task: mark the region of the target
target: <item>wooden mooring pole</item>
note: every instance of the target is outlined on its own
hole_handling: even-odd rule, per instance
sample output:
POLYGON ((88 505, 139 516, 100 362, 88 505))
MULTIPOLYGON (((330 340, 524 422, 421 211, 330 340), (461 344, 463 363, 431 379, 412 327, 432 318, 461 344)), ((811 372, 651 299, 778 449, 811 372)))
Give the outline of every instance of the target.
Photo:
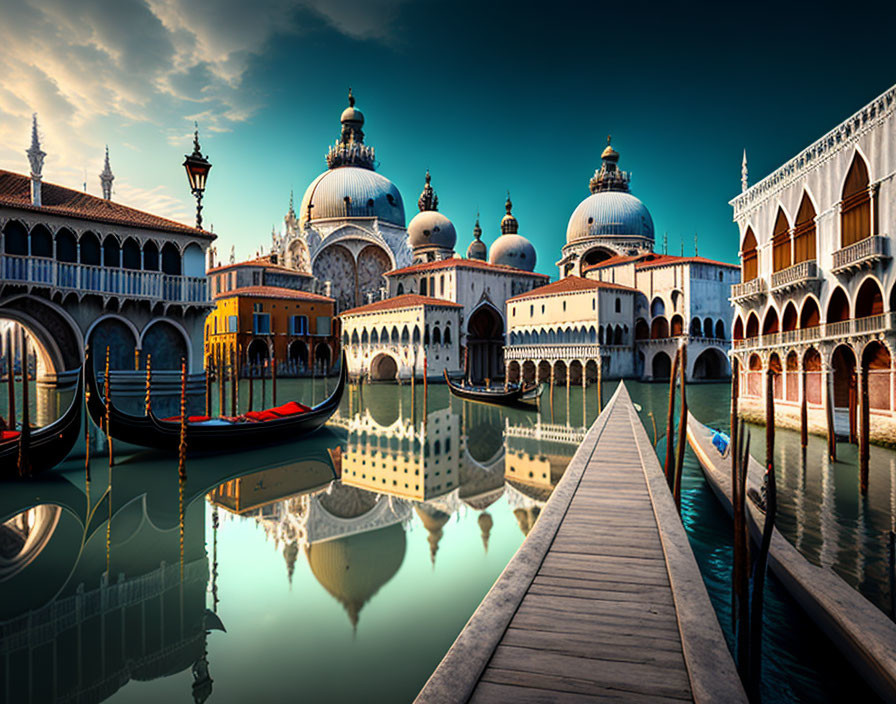
POLYGON ((826 373, 822 372, 824 375, 823 381, 825 388, 825 400, 827 427, 828 453, 830 461, 836 461, 837 455, 833 404, 834 400, 833 396, 833 392, 826 373))
POLYGON ((686 443, 686 436, 688 409, 686 394, 687 345, 683 343, 680 350, 680 360, 679 364, 680 378, 680 403, 676 461, 675 468, 675 477, 673 495, 677 509, 681 512, 681 485, 683 470, 683 461, 686 443))
POLYGON ((664 470, 668 486, 672 489, 673 485, 673 463, 674 441, 673 437, 674 425, 675 391, 680 352, 677 350, 674 356, 670 376, 669 385, 667 417, 666 438, 667 443, 665 455, 664 470))
POLYGON ((765 515, 761 541, 753 572, 750 612, 750 629, 749 664, 750 673, 748 689, 752 691, 754 701, 760 701, 760 694, 762 659, 762 643, 764 591, 769 550, 776 516, 777 502, 775 469, 773 463, 767 463, 765 491, 765 515))
POLYGON ((212 410, 212 402, 211 398, 212 394, 212 383, 211 379, 212 371, 212 360, 211 356, 206 356, 205 373, 205 416, 211 416, 212 410))
POLYGON ((186 389, 186 361, 182 356, 181 365, 180 415, 180 431, 178 451, 178 475, 181 480, 186 480, 186 469, 185 465, 187 434, 187 416, 186 389))
POLYGON ((766 468, 770 467, 773 463, 773 459, 775 439, 775 428, 774 381, 775 373, 770 365, 767 371, 765 394, 766 448, 766 468))
POLYGON ((105 428, 107 440, 109 465, 110 469, 114 465, 113 450, 113 444, 110 431, 111 387, 110 356, 110 347, 107 345, 106 350, 104 374, 105 414, 105 428))
POLYGON ((737 662, 742 678, 746 678, 749 669, 749 585, 750 545, 745 503, 747 470, 750 456, 750 435, 744 433, 743 423, 739 421, 739 446, 733 449, 736 455, 736 477, 732 488, 734 533, 732 578, 733 584, 733 602, 732 615, 737 646, 737 662))
POLYGON ((597 415, 599 416, 602 411, 602 357, 599 355, 596 365, 596 397, 597 415))
POLYGON ((808 372, 803 361, 800 375, 801 381, 801 397, 800 420, 800 433, 801 447, 804 455, 807 449, 808 441, 808 372))
POLYGON ((276 355, 272 359, 271 371, 272 387, 272 407, 277 407, 277 366, 276 355))
MULTIPOLYGON (((248 376, 249 380, 248 391, 248 398, 247 411, 253 411, 254 395, 254 381, 253 379, 256 366, 250 363, 248 366, 248 376)), ((312 406, 313 404, 313 371, 312 373, 312 406)))
POLYGON ((870 440, 870 418, 869 395, 869 368, 863 365, 859 373, 860 397, 859 420, 859 458, 860 488, 862 495, 867 495, 869 478, 870 440))
POLYGON ((31 426, 30 422, 29 371, 30 364, 27 339, 23 328, 21 328, 22 388, 22 420, 18 446, 18 472, 20 477, 31 475, 30 446, 30 436, 31 426))
POLYGON ((233 346, 228 348, 231 394, 231 416, 236 417, 238 413, 239 385, 239 379, 238 356, 233 346))
POLYGON ((8 430, 15 430, 17 426, 16 401, 15 389, 14 385, 15 381, 15 355, 13 343, 13 333, 8 331, 6 341, 7 357, 8 419, 8 430))

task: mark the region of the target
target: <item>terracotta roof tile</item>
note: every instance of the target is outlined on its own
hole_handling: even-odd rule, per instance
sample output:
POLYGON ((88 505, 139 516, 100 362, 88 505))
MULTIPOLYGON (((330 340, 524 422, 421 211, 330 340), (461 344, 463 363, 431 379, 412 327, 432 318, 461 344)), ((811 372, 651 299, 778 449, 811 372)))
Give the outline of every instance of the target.
POLYGON ((386 310, 407 308, 425 305, 458 308, 462 308, 463 306, 452 301, 424 296, 417 294, 404 294, 399 296, 378 301, 348 310, 344 311, 340 314, 342 316, 386 310))
POLYGON ((596 281, 575 276, 568 276, 555 282, 534 289, 528 292, 513 297, 507 300, 512 301, 528 298, 564 293, 599 289, 635 292, 636 289, 618 284, 596 281))
POLYGON ((269 286, 249 286, 247 287, 240 287, 215 295, 213 299, 218 300, 236 296, 260 298, 302 300, 317 301, 333 303, 334 299, 321 295, 309 292, 286 288, 269 286))
POLYGON ((270 261, 270 255, 266 255, 260 257, 231 264, 223 264, 208 270, 207 273, 215 273, 242 266, 259 266, 268 269, 273 269, 307 277, 311 277, 313 275, 279 264, 275 264, 270 261))
POLYGON ((453 267, 471 269, 475 269, 529 276, 549 279, 549 276, 534 272, 530 272, 513 267, 488 263, 483 261, 454 257, 447 259, 431 262, 425 262, 386 272, 386 276, 444 269, 453 267))
POLYGON ((738 265, 712 260, 702 257, 686 257, 653 253, 646 253, 638 255, 618 255, 593 265, 582 268, 583 272, 635 262, 636 268, 648 268, 654 266, 664 266, 679 263, 694 263, 707 264, 735 268, 739 268, 738 265))
POLYGON ((38 207, 31 204, 30 177, 0 169, 0 205, 20 209, 97 222, 130 226, 138 228, 183 234, 215 240, 215 235, 211 233, 82 192, 46 182, 42 184, 41 197, 42 205, 38 207))

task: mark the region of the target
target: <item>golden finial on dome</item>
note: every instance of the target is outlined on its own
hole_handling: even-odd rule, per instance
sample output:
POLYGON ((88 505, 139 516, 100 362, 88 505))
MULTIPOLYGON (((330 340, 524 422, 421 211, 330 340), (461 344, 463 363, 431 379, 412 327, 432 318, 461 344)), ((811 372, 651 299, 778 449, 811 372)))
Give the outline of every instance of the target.
POLYGON ((353 95, 352 89, 353 88, 349 87, 348 98, 349 105, 350 107, 354 107, 355 103, 355 99, 353 95))

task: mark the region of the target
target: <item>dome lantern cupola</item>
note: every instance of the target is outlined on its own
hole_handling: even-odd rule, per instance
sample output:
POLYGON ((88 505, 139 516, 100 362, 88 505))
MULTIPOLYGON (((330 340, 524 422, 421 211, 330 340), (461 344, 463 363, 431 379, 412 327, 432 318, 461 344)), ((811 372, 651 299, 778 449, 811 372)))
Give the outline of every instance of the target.
POLYGON ((431 185, 431 175, 428 169, 425 175, 425 185, 418 201, 418 207, 421 212, 426 211, 438 211, 438 199, 431 185))
POLYGON ((349 90, 348 100, 350 105, 342 113, 340 120, 342 126, 340 138, 329 150, 326 158, 329 169, 333 169, 342 166, 355 166, 371 170, 375 170, 375 149, 364 144, 364 134, 363 130, 364 120, 363 113, 355 107, 355 99, 350 88, 349 90))
POLYGON ((467 251, 467 259, 471 259, 483 261, 487 261, 487 245, 481 240, 482 230, 480 226, 478 214, 473 231, 474 239, 470 244, 467 251))
POLYGON ((611 145, 611 138, 608 134, 606 147, 601 154, 602 164, 600 169, 596 171, 589 183, 591 194, 606 191, 614 191, 628 193, 629 189, 630 174, 619 170, 618 166, 619 154, 611 145))
POLYGON ((512 202, 508 191, 507 199, 505 203, 505 207, 506 213, 501 222, 501 230, 502 234, 516 234, 518 231, 518 222, 512 214, 512 202))

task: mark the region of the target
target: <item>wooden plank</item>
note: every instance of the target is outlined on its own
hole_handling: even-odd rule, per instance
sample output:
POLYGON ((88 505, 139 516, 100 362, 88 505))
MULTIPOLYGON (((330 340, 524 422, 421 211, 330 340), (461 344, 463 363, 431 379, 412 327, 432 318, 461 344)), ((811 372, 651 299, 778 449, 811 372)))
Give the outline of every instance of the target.
POLYGON ((650 637, 622 636, 614 638, 612 642, 596 640, 586 636, 544 631, 537 631, 509 628, 502 640, 502 645, 521 647, 541 651, 554 652, 575 657, 600 660, 650 664, 668 668, 684 669, 685 665, 680 649, 675 646, 673 641, 660 641, 666 647, 655 647, 650 637))
MULTIPOLYGON (((618 690, 607 688, 595 690, 590 693, 561 691, 553 687, 546 689, 530 686, 518 686, 514 684, 498 684, 492 681, 482 681, 469 702, 476 704, 600 704, 607 702, 619 702, 622 695, 618 690)), ((658 697, 628 692, 623 694, 626 701, 632 704, 658 704, 662 702, 668 702, 668 698, 658 697)), ((501 676, 498 670, 497 678, 501 676)))
POLYGON ((519 673, 525 676, 538 675, 561 676, 567 680, 577 681, 583 687, 590 684, 632 692, 685 699, 690 697, 687 675, 682 658, 681 668, 670 668, 649 664, 600 660, 575 657, 549 651, 540 651, 512 646, 499 645, 482 679, 488 679, 488 671, 493 668, 519 673))

